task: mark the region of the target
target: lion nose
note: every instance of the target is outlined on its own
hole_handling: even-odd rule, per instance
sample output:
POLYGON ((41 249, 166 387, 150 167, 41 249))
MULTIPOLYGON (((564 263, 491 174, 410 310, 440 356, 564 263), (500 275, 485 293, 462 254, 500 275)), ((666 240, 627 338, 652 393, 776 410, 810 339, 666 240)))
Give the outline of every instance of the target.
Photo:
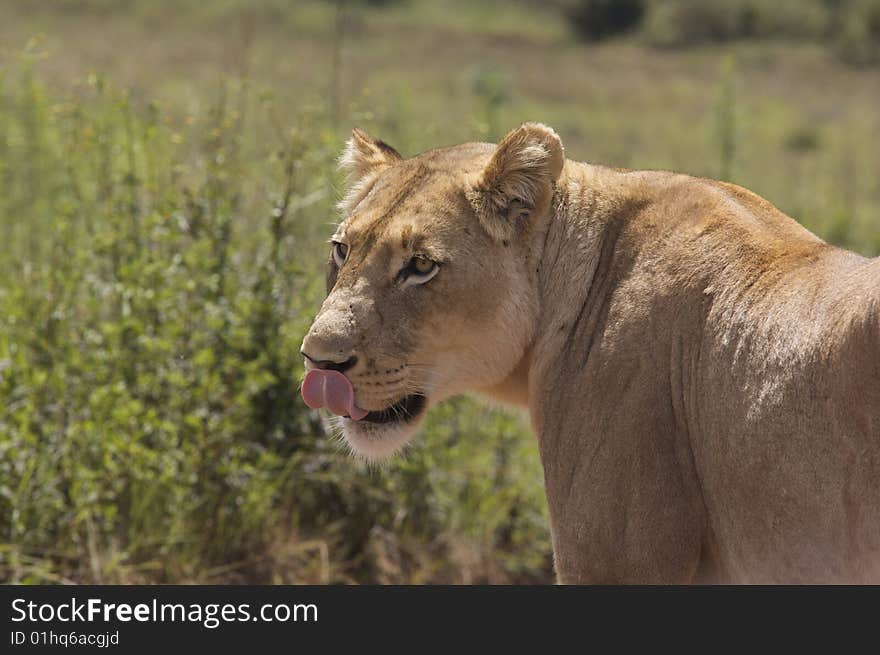
POLYGON ((346 296, 331 294, 325 302, 312 325, 304 337, 300 349, 301 355, 305 358, 307 367, 336 371, 343 373, 353 368, 358 362, 354 339, 357 333, 357 327, 351 313, 351 305, 346 296))
POLYGON ((327 370, 334 370, 343 373, 355 366, 358 360, 357 356, 352 355, 344 361, 335 361, 327 359, 318 359, 301 350, 301 355, 310 362, 315 368, 327 370))

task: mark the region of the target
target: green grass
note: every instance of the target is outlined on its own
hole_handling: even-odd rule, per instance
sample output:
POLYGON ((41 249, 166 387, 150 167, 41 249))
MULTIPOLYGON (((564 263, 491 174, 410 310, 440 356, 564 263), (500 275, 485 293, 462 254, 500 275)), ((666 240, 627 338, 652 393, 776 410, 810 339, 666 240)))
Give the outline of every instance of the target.
POLYGON ((495 137, 524 120, 542 120, 558 129, 572 158, 638 168, 664 168, 731 179, 760 193, 827 239, 867 254, 880 252, 880 90, 875 71, 846 68, 820 44, 765 41, 671 51, 648 49, 637 36, 589 47, 576 43, 558 13, 528 3, 400 2, 385 9, 337 8, 327 2, 211 2, 68 0, 46 3, 0 0, 0 306, 0 579, 25 582, 182 582, 547 581, 553 578, 538 450, 522 419, 461 398, 435 410, 408 456, 374 471, 351 460, 298 399, 299 342, 323 295, 323 264, 340 186, 333 162, 351 125, 362 126, 407 154, 444 144, 495 137))

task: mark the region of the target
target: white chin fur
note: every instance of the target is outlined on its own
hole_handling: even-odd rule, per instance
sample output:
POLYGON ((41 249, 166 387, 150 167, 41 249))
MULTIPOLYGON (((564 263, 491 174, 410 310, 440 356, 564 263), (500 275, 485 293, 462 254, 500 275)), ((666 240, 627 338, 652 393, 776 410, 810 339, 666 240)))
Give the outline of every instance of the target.
POLYGON ((403 450, 415 434, 421 417, 408 422, 397 422, 385 424, 379 424, 342 418, 338 423, 344 438, 354 454, 372 463, 377 463, 387 459, 403 450))

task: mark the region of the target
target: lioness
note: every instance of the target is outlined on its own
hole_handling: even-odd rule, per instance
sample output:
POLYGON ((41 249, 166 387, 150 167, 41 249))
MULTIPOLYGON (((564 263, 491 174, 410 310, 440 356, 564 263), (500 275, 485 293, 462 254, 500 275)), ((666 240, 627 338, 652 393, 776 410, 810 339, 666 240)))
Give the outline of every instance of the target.
POLYGON ((308 371, 302 389, 307 404, 340 414, 343 432, 353 451, 371 460, 389 457, 409 441, 429 406, 468 389, 529 408, 545 472, 557 576, 562 583, 783 582, 880 582, 880 263, 828 245, 760 197, 736 185, 665 172, 619 170, 567 160, 557 133, 542 124, 526 123, 497 144, 472 143, 431 151, 406 160, 389 146, 355 129, 342 159, 353 180, 341 206, 345 216, 332 238, 326 299, 302 345, 308 371))

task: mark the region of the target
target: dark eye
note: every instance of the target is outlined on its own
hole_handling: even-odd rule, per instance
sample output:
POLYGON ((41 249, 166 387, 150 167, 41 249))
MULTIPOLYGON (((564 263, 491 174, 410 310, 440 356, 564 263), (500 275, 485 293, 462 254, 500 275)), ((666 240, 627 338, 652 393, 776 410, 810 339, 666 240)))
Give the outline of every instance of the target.
POLYGON ((416 284, 422 284, 433 278, 439 271, 439 265, 429 258, 422 256, 413 256, 410 260, 405 268, 401 270, 400 275, 403 280, 416 284))
POLYGON ((348 252, 348 246, 340 242, 333 242, 332 256, 337 266, 341 268, 347 258, 348 252))

